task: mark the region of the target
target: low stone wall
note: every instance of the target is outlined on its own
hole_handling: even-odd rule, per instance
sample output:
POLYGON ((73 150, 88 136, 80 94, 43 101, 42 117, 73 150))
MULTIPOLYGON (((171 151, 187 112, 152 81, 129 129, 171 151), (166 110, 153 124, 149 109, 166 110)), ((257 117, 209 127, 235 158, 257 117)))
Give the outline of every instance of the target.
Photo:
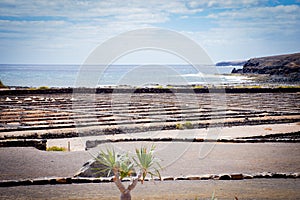
POLYGON ((0 140, 0 147, 34 147, 40 150, 46 150, 47 146, 47 140, 29 140, 25 139, 23 140, 0 140))
POLYGON ((94 140, 90 140, 86 141, 86 149, 90 149, 95 147, 101 144, 107 143, 126 142, 180 142, 210 142, 243 143, 267 143, 271 142, 274 143, 278 142, 283 143, 300 143, 300 133, 298 132, 291 132, 293 133, 279 134, 273 134, 269 135, 252 137, 248 137, 232 139, 216 139, 194 138, 132 138, 116 139, 94 140))
MULTIPOLYGON (((293 179, 300 178, 300 173, 280 173, 262 172, 264 173, 250 174, 241 174, 237 173, 229 174, 223 174, 193 175, 189 176, 171 177, 173 176, 166 177, 162 177, 161 180, 157 178, 153 181, 181 181, 186 180, 184 181, 191 180, 189 181, 198 180, 233 180, 254 179, 263 178, 270 179, 274 178, 275 179, 282 178, 286 179, 288 178, 293 179)), ((45 185, 66 184, 72 184, 95 183, 104 183, 113 182, 113 177, 90 178, 68 177, 57 177, 55 178, 29 179, 21 180, 4 180, 0 181, 0 187, 8 187, 38 185, 45 185)), ((125 182, 131 180, 128 178, 121 180, 125 182)), ((154 179, 147 178, 143 181, 149 181, 154 179)))
POLYGON ((300 92, 300 87, 287 87, 265 88, 253 88, 244 86, 246 87, 242 88, 196 88, 190 87, 174 88, 62 88, 40 89, 28 89, 4 90, 0 90, 0 95, 14 95, 37 94, 63 94, 82 93, 89 93, 93 94, 98 93, 114 93, 112 92, 121 93, 192 93, 190 92, 199 93, 293 93, 300 92))

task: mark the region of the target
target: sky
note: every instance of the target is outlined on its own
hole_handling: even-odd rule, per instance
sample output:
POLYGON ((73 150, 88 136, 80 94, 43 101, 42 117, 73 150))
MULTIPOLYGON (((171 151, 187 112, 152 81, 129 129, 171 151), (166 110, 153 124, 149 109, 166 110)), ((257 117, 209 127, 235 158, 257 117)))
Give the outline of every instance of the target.
MULTIPOLYGON (((300 52, 300 0, 210 0, 111 0, 107 1, 79 0, 0 0, 0 63, 4 64, 82 64, 96 47, 107 40, 125 32, 141 28, 156 27, 175 31, 193 40, 205 50, 213 62, 236 60, 245 60, 254 57, 300 52)), ((167 63, 180 63, 181 60, 167 54, 148 51, 141 51, 125 56, 116 62, 123 64, 129 64, 139 62, 151 62, 155 60, 167 63)))

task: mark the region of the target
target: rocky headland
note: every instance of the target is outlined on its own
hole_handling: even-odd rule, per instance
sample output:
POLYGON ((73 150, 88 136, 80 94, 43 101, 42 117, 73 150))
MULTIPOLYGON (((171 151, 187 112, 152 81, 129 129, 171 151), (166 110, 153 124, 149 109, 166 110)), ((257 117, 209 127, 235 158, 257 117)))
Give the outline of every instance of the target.
POLYGON ((224 61, 216 63, 216 66, 240 66, 244 65, 247 61, 246 60, 244 61, 224 61))
POLYGON ((299 83, 300 81, 300 53, 291 54, 272 56, 256 58, 251 58, 244 64, 242 69, 233 69, 231 73, 253 74, 265 75, 263 80, 268 82, 272 82, 299 83))

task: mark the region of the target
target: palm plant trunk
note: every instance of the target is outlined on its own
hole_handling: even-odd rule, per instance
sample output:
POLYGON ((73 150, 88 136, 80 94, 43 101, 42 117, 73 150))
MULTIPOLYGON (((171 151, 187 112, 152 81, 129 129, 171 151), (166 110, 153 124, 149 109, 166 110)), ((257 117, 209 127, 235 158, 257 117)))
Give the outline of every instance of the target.
POLYGON ((130 191, 126 193, 122 193, 120 197, 120 200, 131 200, 131 196, 130 191))
POLYGON ((121 193, 120 200, 131 200, 131 196, 130 192, 134 189, 138 182, 138 181, 141 177, 141 173, 139 174, 137 178, 133 180, 133 181, 127 188, 127 190, 121 181, 120 176, 118 171, 116 171, 115 170, 114 175, 115 173, 114 182, 118 188, 121 193))

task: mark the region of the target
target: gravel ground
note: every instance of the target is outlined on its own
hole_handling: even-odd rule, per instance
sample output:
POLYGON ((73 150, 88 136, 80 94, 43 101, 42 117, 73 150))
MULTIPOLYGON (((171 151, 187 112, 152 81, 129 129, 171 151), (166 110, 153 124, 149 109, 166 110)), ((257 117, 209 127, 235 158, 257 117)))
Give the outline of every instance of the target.
MULTIPOLYGON (((197 143, 172 142, 168 143, 155 143, 156 147, 156 156, 161 159, 161 165, 165 168, 162 172, 162 176, 180 176, 204 174, 240 173, 274 172, 300 172, 300 144, 298 143, 289 144, 285 143, 246 143, 242 144, 224 143, 197 143)), ((150 146, 150 143, 145 142, 137 144, 133 142, 131 143, 122 143, 112 144, 115 149, 133 152, 135 147, 142 144, 150 146)), ((105 148, 109 145, 105 144, 99 146, 99 149, 105 148)))
MULTIPOLYGON (((215 190, 215 196, 219 199, 229 199, 233 200, 235 196, 243 200, 261 199, 268 200, 295 199, 300 199, 300 193, 299 189, 300 185, 300 179, 251 179, 253 180, 229 181, 218 181, 214 180, 204 181, 177 181, 151 182, 145 182, 144 185, 138 185, 132 193, 133 199, 156 200, 168 199, 189 200, 202 199, 211 199, 212 194, 215 190)), ((106 183, 102 184, 83 184, 61 185, 29 186, 24 186, 5 188, 0 188, 0 199, 11 200, 44 199, 52 200, 65 199, 81 200, 85 199, 94 200, 115 200, 119 199, 119 195, 118 191, 113 183, 106 183)))
MULTIPOLYGON (((234 173, 238 173, 251 174, 259 172, 300 172, 300 143, 294 143, 204 143, 168 142, 161 143, 157 142, 156 155, 162 160, 162 164, 165 168, 162 172, 162 176, 177 176, 211 174, 234 173)), ((300 194, 299 190, 300 184, 300 179, 251 179, 253 180, 227 181, 216 180, 147 182, 143 185, 138 185, 132 194, 134 199, 186 199, 191 200, 196 198, 209 200, 214 190, 218 199, 234 199, 234 195, 241 199, 300 199, 300 194)), ((47 152, 28 147, 24 148, 20 147, 0 148, 0 179, 3 180, 37 178, 46 177, 69 177, 76 173, 86 161, 90 159, 99 149, 108 147, 111 145, 119 151, 133 151, 135 147, 143 145, 150 145, 150 143, 144 142, 121 142, 119 143, 102 145, 89 151, 53 152, 47 152)), ((100 199, 119 199, 119 193, 113 183, 103 183, 101 184, 44 185, 40 186, 20 186, 16 187, 0 188, 0 199, 16 200, 39 199, 69 199, 78 200, 89 199, 93 200, 100 199)))
POLYGON ((90 155, 86 152, 51 152, 41 151, 36 149, 32 147, 22 148, 24 147, 12 147, 8 148, 0 148, 0 159, 1 163, 0 168, 0 179, 4 180, 17 179, 22 179, 44 177, 50 177, 54 176, 58 177, 71 176, 79 169, 80 169, 84 162, 90 159, 90 155))
MULTIPOLYGON (((255 144, 249 143, 240 144, 226 143, 198 143, 170 142, 168 143, 156 143, 157 146, 156 151, 157 155, 161 160, 161 165, 165 168, 162 172, 162 176, 176 176, 210 174, 233 173, 281 172, 300 172, 300 143, 259 143, 255 144)), ((74 152, 48 152, 42 151, 32 148, 10 147, 12 148, 0 148, 0 158, 1 162, 0 169, 0 179, 4 180, 29 178, 48 177, 54 176, 61 177, 71 176, 78 171, 85 162, 93 157, 91 155, 99 151, 99 148, 106 148, 110 144, 106 144, 87 152, 82 151, 74 152)), ((139 143, 135 142, 123 143, 121 142, 116 144, 112 144, 117 151, 133 151, 136 146, 146 145, 150 146, 152 143, 142 142, 139 143)))

